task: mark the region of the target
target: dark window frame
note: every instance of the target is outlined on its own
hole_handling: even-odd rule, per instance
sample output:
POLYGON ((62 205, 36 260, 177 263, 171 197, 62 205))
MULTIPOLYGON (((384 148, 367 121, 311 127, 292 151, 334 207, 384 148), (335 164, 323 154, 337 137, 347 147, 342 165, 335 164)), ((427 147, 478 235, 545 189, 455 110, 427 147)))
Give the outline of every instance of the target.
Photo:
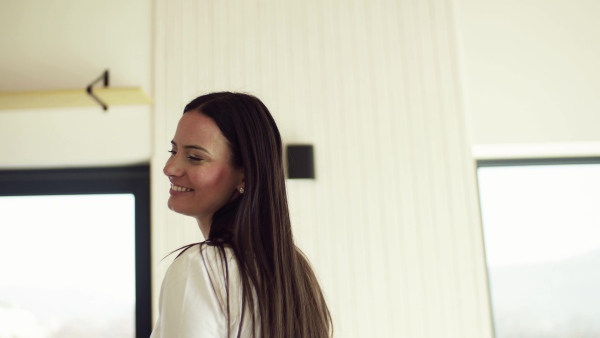
POLYGON ((152 329, 151 306, 151 272, 150 229, 150 170, 149 165, 139 165, 137 166, 100 168, 25 170, 0 170, 0 196, 70 195, 101 194, 133 194, 135 198, 135 294, 136 300, 135 321, 136 337, 149 338, 152 329))
POLYGON ((543 165, 563 165, 586 164, 600 164, 600 157, 576 157, 568 158, 536 158, 514 159, 505 159, 483 160, 477 160, 477 168, 488 167, 522 166, 543 165))

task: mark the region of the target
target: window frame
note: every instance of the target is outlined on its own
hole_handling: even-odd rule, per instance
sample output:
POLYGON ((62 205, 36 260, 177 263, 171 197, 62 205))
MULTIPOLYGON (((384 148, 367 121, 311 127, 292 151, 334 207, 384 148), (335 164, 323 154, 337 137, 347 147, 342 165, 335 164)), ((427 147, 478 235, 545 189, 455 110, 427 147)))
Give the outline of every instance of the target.
POLYGON ((493 335, 495 338, 497 335, 493 302, 491 290, 491 284, 490 269, 488 265, 485 243, 485 234, 483 220, 482 204, 479 177, 479 168, 500 167, 540 166, 567 165, 577 165, 600 164, 600 156, 590 156, 588 157, 557 157, 525 158, 497 159, 476 160, 476 179, 481 231, 482 236, 481 239, 484 250, 484 257, 486 273, 487 291, 489 299, 490 312, 491 316, 493 335))
POLYGON ((477 160, 477 169, 484 167, 493 167, 516 166, 552 165, 565 165, 588 164, 600 164, 600 157, 575 157, 571 158, 534 158, 512 159, 495 159, 477 160))
POLYGON ((150 227, 150 165, 135 165, 137 166, 93 168, 4 170, 0 170, 0 196, 80 195, 93 194, 133 194, 135 198, 135 328, 135 336, 139 338, 149 338, 152 329, 151 306, 151 268, 150 227))

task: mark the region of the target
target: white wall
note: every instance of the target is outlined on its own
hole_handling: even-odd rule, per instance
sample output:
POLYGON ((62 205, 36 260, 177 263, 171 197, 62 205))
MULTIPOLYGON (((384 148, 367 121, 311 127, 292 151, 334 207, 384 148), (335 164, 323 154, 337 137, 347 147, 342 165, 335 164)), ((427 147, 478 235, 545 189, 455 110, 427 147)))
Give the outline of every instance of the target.
MULTIPOLYGON (((111 71, 111 86, 141 87, 149 94, 151 87, 151 2, 143 0, 117 0, 95 1, 63 0, 52 1, 38 0, 10 1, 0 1, 0 91, 20 91, 74 89, 83 89, 106 69, 111 71)), ((36 168, 119 165, 148 162, 151 154, 151 106, 130 106, 126 107, 111 107, 106 114, 99 108, 40 109, 34 110, 0 110, 0 168, 36 168)))
POLYGON ((317 271, 332 311, 337 337, 491 337, 491 328, 484 260, 473 169, 469 156, 456 60, 456 47, 451 2, 442 0, 433 2, 364 0, 346 1, 267 1, 261 0, 201 1, 157 0, 156 5, 155 82, 155 139, 157 151, 153 157, 152 194, 154 266, 162 266, 153 276, 156 296, 164 268, 171 259, 158 263, 171 249, 201 237, 194 221, 167 211, 168 182, 161 172, 172 136, 184 105, 199 93, 223 89, 249 91, 263 99, 276 118, 285 142, 306 142, 316 146, 316 181, 288 181, 288 188, 295 236, 317 271))
POLYGON ((457 0, 457 23, 460 41, 467 114, 471 141, 474 146, 474 156, 482 158, 576 156, 600 156, 600 97, 599 93, 600 79, 600 2, 592 0, 530 0, 526 1, 514 0, 501 1, 457 0))

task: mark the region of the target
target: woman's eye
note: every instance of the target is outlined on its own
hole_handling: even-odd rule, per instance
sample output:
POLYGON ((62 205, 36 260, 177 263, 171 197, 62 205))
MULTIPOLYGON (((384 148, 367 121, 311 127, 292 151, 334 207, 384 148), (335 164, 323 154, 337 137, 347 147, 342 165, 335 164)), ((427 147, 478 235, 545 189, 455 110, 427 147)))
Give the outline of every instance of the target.
POLYGON ((177 153, 175 150, 169 150, 168 152, 173 156, 174 155, 177 153))
POLYGON ((197 162, 198 162, 202 160, 203 159, 193 156, 189 156, 187 157, 190 161, 197 162))

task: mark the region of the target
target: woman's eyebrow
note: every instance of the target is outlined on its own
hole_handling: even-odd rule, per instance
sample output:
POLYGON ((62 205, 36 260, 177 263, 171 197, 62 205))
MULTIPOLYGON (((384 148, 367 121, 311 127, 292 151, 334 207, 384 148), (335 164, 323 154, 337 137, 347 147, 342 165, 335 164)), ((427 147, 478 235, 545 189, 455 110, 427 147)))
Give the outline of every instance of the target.
MULTIPOLYGON (((204 148, 200 146, 196 145, 184 145, 183 148, 186 149, 194 149, 202 151, 208 154, 210 154, 210 152, 204 148)), ((176 147, 178 147, 177 146, 176 142, 172 141, 171 140, 171 144, 176 147)))
POLYGON ((204 148, 200 146, 196 145, 186 145, 182 148, 187 149, 194 149, 202 151, 208 154, 210 154, 210 152, 204 148))

